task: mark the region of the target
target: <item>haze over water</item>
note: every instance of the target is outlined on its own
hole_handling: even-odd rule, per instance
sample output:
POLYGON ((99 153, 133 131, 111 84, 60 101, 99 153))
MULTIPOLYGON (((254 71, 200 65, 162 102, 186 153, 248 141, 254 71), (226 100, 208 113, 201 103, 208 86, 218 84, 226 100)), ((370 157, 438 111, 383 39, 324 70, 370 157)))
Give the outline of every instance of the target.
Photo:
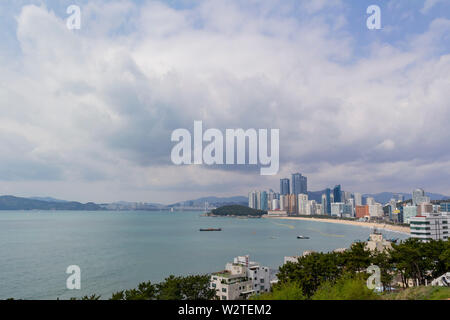
MULTIPOLYGON (((21 299, 65 299, 98 293, 104 298, 110 298, 112 292, 136 287, 140 282, 147 281, 158 282, 172 274, 177 275, 200 274, 223 270, 226 263, 232 260, 234 256, 249 254, 252 261, 275 268, 282 265, 284 256, 302 254, 304 250, 325 251, 348 247, 356 240, 367 240, 371 230, 361 227, 320 222, 265 219, 249 219, 202 217, 200 212, 174 212, 104 211, 0 211, 0 299, 12 298, 21 299), (81 269, 81 290, 66 290, 66 268, 70 265, 78 265, 81 269), (220 232, 199 232, 200 228, 219 227, 224 230, 220 232), (298 240, 297 235, 309 236, 310 240, 298 240)), ((408 235, 384 231, 385 237, 405 239, 408 235)))

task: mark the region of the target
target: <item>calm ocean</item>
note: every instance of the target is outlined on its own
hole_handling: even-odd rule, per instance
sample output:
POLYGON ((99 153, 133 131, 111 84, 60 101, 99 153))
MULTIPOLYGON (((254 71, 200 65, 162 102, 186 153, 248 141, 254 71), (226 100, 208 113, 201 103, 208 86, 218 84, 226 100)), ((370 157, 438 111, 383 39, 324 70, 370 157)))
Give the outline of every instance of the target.
MULTIPOLYGON (((360 227, 309 221, 290 221, 284 220, 201 217, 199 212, 119 212, 107 211, 93 212, 53 211, 0 211, 0 299, 13 297, 17 299, 66 299, 95 293, 109 299, 112 292, 136 287, 140 282, 149 280, 157 282, 172 274, 176 275, 199 274, 223 270, 226 263, 238 255, 249 254, 252 261, 275 268, 282 264, 284 256, 301 254, 304 250, 327 251, 349 246, 354 240, 367 240, 370 229, 360 227), (66 290, 66 268, 70 265, 78 265, 81 269, 81 290, 66 290), (223 232, 198 232, 202 227, 221 227, 223 232), (297 240, 296 235, 310 236, 310 240, 297 240)), ((386 237, 405 239, 406 235, 384 231, 386 237)))

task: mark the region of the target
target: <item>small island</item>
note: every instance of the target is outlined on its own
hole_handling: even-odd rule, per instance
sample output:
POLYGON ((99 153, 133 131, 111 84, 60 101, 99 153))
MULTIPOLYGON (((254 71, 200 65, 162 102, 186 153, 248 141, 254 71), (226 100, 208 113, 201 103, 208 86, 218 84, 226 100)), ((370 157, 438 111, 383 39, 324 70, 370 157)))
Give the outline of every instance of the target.
POLYGON ((226 205, 228 206, 224 206, 214 209, 210 212, 205 215, 209 216, 213 216, 220 217, 218 216, 237 217, 260 218, 262 217, 260 216, 267 214, 267 211, 250 208, 245 206, 237 205, 226 205))

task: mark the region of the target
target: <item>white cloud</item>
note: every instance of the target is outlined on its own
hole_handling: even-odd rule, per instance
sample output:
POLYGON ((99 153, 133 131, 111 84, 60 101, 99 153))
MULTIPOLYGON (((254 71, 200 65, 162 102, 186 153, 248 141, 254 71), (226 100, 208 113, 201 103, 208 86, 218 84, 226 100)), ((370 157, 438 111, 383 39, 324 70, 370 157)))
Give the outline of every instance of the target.
POLYGON ((430 10, 438 4, 448 2, 445 0, 425 0, 424 5, 421 11, 424 14, 428 13, 430 10))
MULTIPOLYGON (((276 3, 267 1, 256 11, 244 9, 232 1, 209 1, 190 9, 176 10, 160 3, 151 2, 140 8, 128 1, 98 2, 83 7, 82 28, 78 33, 67 30, 63 19, 43 7, 25 6, 17 19, 17 38, 23 52, 0 74, 1 134, 15 139, 14 148, 4 138, 0 143, 0 149, 9 152, 10 159, 24 159, 14 176, 16 181, 0 182, 0 187, 19 194, 36 187, 37 183, 27 180, 40 178, 40 174, 19 176, 26 166, 51 177, 53 181, 43 182, 42 192, 55 197, 98 201, 125 200, 174 201, 208 193, 235 195, 257 187, 277 187, 279 177, 260 177, 257 171, 212 169, 199 167, 174 167, 170 162, 170 131, 180 127, 191 128, 194 120, 203 120, 205 127, 230 128, 281 128, 281 175, 287 175, 292 171, 301 171, 308 175, 312 190, 341 182, 347 190, 386 191, 392 188, 411 188, 415 182, 431 190, 450 194, 446 178, 436 174, 448 164, 449 120, 450 56, 440 53, 440 42, 449 26, 449 20, 435 20, 426 32, 409 40, 410 44, 401 49, 385 43, 374 43, 370 56, 355 57, 355 38, 340 30, 346 23, 340 15, 326 20, 314 18, 298 20, 286 15, 286 7, 275 15, 276 3), (50 176, 49 167, 57 171, 50 176)), ((317 2, 310 10, 317 16, 328 2, 317 2)))

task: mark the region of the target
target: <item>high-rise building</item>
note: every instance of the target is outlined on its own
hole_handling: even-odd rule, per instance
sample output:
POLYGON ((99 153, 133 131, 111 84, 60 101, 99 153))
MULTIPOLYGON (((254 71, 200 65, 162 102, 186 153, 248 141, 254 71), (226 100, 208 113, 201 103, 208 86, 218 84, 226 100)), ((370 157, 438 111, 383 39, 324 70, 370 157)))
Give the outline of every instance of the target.
POLYGON ((315 215, 316 213, 316 201, 314 200, 309 200, 308 203, 307 210, 306 214, 309 215, 315 215))
POLYGON ((380 203, 376 203, 368 205, 369 210, 369 214, 371 218, 374 217, 383 217, 384 214, 383 207, 380 203))
POLYGON ((270 209, 275 210, 279 210, 280 208, 280 200, 276 199, 273 199, 272 202, 272 208, 270 209))
POLYGON ((290 194, 286 196, 288 199, 288 213, 292 215, 296 215, 298 213, 297 206, 297 195, 293 194, 290 194))
POLYGON ((370 215, 369 213, 369 209, 368 205, 357 205, 355 208, 356 213, 356 217, 359 218, 363 218, 370 215))
POLYGON ((347 203, 352 197, 351 193, 346 191, 342 191, 341 194, 342 196, 341 201, 345 203, 347 203))
POLYGON ((307 194, 307 177, 303 176, 299 173, 295 173, 293 174, 292 175, 292 187, 291 192, 294 194, 307 194))
POLYGON ((290 185, 289 179, 285 178, 281 179, 280 180, 280 194, 282 195, 286 195, 290 194, 290 185))
POLYGON ((299 194, 298 197, 298 211, 299 215, 307 215, 308 209, 307 210, 308 204, 308 195, 306 194, 299 194))
POLYGON ((417 206, 418 205, 422 203, 428 203, 430 202, 430 198, 426 196, 425 195, 425 191, 422 189, 418 188, 412 192, 412 204, 417 206))
POLYGON ((366 200, 366 204, 369 205, 374 205, 375 203, 375 201, 373 197, 367 197, 366 200))
POLYGON ((268 210, 268 195, 266 191, 262 191, 261 194, 261 198, 260 209, 266 211, 268 210))
POLYGON ((251 208, 256 209, 256 191, 251 191, 253 192, 249 192, 248 199, 248 206, 251 208))
POLYGON ((356 206, 361 206, 362 204, 362 197, 361 193, 354 193, 355 205, 356 206))
POLYGON ((420 203, 417 207, 417 215, 420 216, 424 215, 425 214, 433 213, 433 205, 429 203, 420 203))
POLYGON ((417 216, 417 206, 414 205, 410 206, 408 205, 403 207, 403 222, 406 223, 410 223, 410 219, 413 217, 417 216))
POLYGON ((322 194, 321 203, 321 210, 322 210, 320 214, 325 215, 327 214, 326 209, 327 211, 327 199, 326 194, 322 194))
POLYGON ((344 210, 344 206, 345 204, 341 202, 335 202, 331 204, 331 215, 333 216, 342 217, 343 215, 344 210))
POLYGON ((331 215, 331 204, 332 200, 331 202, 331 192, 330 188, 327 188, 325 192, 326 200, 326 213, 327 215, 331 215))
POLYGON ((336 185, 333 190, 334 202, 340 203, 341 202, 342 202, 341 185, 336 185))
POLYGON ((256 191, 256 209, 261 210, 261 193, 260 191, 256 191))

